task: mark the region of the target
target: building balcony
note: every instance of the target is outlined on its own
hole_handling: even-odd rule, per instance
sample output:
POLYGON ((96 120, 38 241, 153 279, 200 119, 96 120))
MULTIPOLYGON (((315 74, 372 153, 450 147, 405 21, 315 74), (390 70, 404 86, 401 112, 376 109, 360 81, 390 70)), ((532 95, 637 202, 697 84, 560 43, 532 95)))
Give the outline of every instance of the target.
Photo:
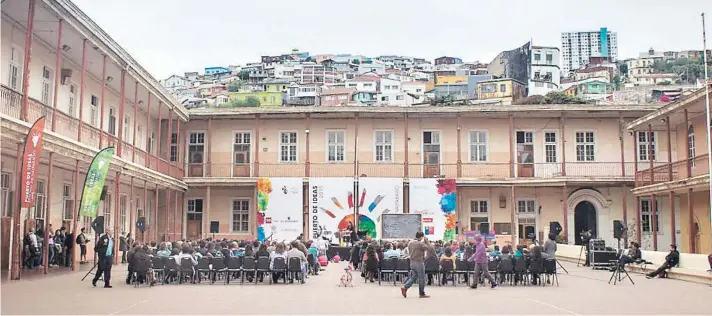
POLYGON ((708 154, 703 154, 694 157, 688 161, 687 159, 673 162, 674 163, 665 163, 649 168, 642 169, 636 172, 635 181, 636 187, 640 187, 650 185, 683 180, 709 174, 708 161, 708 154), (688 165, 689 167, 689 176, 688 173, 688 165))
MULTIPOLYGON (((127 142, 121 142, 115 135, 99 130, 86 122, 82 122, 80 130, 80 120, 44 104, 40 101, 32 98, 28 98, 27 121, 33 123, 42 116, 46 116, 45 131, 52 131, 53 119, 55 127, 54 133, 67 139, 79 142, 95 149, 99 149, 112 146, 116 148, 116 152, 124 161, 132 162, 144 167, 151 169, 180 180, 183 176, 182 165, 170 163, 164 159, 145 152, 127 142), (104 145, 100 144, 103 137, 104 145)), ((21 94, 3 85, 0 88, 0 113, 21 121, 21 94)))
POLYGON ((249 163, 243 164, 221 163, 199 163, 185 164, 186 178, 229 178, 246 179, 260 177, 356 177, 415 178, 453 178, 460 179, 465 182, 472 181, 520 181, 529 179, 538 181, 547 180, 557 181, 606 182, 633 182, 633 164, 617 162, 584 162, 516 164, 502 163, 470 163, 433 165, 396 163, 364 163, 347 162, 343 163, 249 163))

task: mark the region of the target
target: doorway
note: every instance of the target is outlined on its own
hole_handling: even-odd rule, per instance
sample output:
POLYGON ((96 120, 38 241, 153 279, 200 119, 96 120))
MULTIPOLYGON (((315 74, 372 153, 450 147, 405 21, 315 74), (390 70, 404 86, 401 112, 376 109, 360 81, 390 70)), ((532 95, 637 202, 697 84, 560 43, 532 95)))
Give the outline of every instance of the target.
POLYGON ((426 178, 438 177, 441 173, 440 166, 440 133, 437 131, 424 131, 423 134, 423 165, 423 177, 426 178))
POLYGON ((202 225, 203 203, 203 199, 189 199, 187 205, 186 237, 193 240, 201 238, 202 234, 202 225))
POLYGON ((582 245, 581 234, 582 231, 591 230, 592 235, 595 237, 597 236, 597 212, 595 206, 590 202, 586 201, 582 201, 576 205, 574 212, 574 229, 575 245, 582 245))
POLYGON ((516 136, 517 156, 518 170, 517 177, 534 177, 534 151, 533 132, 517 131, 516 136))

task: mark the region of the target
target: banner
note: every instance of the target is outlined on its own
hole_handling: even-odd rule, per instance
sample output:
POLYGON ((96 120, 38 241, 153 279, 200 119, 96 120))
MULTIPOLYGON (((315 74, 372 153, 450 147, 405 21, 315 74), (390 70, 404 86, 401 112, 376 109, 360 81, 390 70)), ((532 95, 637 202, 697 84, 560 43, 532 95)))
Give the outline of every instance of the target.
POLYGON ((22 185, 21 198, 21 207, 25 208, 34 206, 36 202, 36 179, 38 174, 40 159, 42 151, 44 134, 45 116, 41 117, 34 123, 25 139, 24 153, 22 159, 21 181, 22 185))
POLYGON ((456 216, 456 184, 454 179, 435 179, 411 178, 409 181, 409 213, 422 214, 423 226, 424 232, 427 238, 434 240, 445 240, 447 241, 455 239, 456 216))
POLYGON ((381 224, 382 214, 403 214, 403 183, 401 178, 375 178, 363 177, 358 179, 358 194, 354 199, 358 200, 359 222, 358 232, 366 232, 366 237, 377 238, 381 238, 381 224))
POLYGON ((258 178, 257 182, 258 196, 257 194, 258 226, 257 238, 261 241, 267 240, 285 241, 289 242, 296 239, 303 231, 303 178, 258 178))
MULTIPOLYGON (((354 178, 309 178, 309 210, 310 214, 309 233, 309 238, 313 240, 324 237, 334 243, 338 242, 333 233, 344 230, 348 227, 349 222, 356 223, 353 193, 354 187, 354 178)), ((367 222, 372 220, 361 214, 360 219, 367 222)))
POLYGON ((81 198, 79 215, 93 218, 97 216, 101 195, 110 163, 114 155, 114 147, 107 147, 99 152, 93 159, 86 176, 81 198))

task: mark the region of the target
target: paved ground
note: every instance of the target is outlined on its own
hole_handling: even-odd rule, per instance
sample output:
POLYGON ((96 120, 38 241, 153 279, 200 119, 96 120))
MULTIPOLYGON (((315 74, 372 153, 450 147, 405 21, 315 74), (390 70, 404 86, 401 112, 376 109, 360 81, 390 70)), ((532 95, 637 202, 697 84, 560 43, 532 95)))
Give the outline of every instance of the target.
POLYGON ((353 288, 338 288, 337 284, 342 271, 342 265, 332 265, 320 275, 309 278, 305 285, 207 285, 174 285, 134 288, 123 284, 125 266, 114 267, 115 280, 114 289, 92 288, 89 279, 81 283, 84 272, 68 272, 16 282, 3 281, 1 289, 1 314, 87 314, 110 315, 145 314, 405 314, 526 314, 550 315, 581 314, 710 314, 712 286, 673 280, 647 280, 641 275, 632 275, 636 285, 625 282, 615 286, 607 284, 610 273, 575 267, 572 263, 564 263, 570 274, 560 275, 560 287, 503 286, 494 290, 488 289, 470 290, 464 286, 430 287, 425 289, 432 297, 428 299, 417 299, 417 289, 411 289, 409 299, 402 298, 397 287, 390 285, 364 284, 362 279, 357 279, 353 288))

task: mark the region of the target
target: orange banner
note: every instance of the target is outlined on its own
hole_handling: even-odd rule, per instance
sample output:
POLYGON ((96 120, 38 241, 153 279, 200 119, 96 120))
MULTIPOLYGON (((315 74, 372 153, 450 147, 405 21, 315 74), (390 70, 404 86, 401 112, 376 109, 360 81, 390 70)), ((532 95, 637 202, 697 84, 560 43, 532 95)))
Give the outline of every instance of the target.
POLYGON ((21 175, 21 207, 25 208, 34 206, 36 202, 36 180, 38 173, 43 144, 45 117, 43 116, 38 119, 33 125, 26 137, 24 149, 22 170, 21 175))

